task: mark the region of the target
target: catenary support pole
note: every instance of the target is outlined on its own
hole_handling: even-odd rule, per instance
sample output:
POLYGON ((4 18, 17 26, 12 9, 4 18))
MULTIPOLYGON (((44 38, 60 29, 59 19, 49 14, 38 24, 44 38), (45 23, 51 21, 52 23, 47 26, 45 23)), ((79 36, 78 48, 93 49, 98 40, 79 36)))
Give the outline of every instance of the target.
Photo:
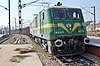
POLYGON ((9 35, 11 35, 11 31, 10 20, 10 0, 8 0, 8 6, 9 12, 8 10, 9 14, 9 35))
POLYGON ((22 35, 21 37, 22 31, 22 24, 21 19, 22 21, 21 16, 21 11, 22 7, 21 4, 21 0, 19 0, 18 4, 19 16, 19 29, 20 39, 20 43, 21 45, 22 35))

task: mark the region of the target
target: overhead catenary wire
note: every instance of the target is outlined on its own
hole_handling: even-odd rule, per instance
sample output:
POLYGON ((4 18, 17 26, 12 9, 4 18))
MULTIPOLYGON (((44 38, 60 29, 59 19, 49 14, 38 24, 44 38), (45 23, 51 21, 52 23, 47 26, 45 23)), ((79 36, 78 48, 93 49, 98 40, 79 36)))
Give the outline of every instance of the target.
POLYGON ((30 5, 39 1, 40 0, 37 0, 35 1, 23 4, 21 7, 23 8, 30 5))
POLYGON ((91 0, 87 0, 88 2, 86 3, 89 3, 85 6, 90 6, 92 3, 92 5, 96 3, 98 1, 93 0, 95 1, 91 0))
POLYGON ((80 7, 89 13, 93 15, 95 15, 93 13, 84 8, 85 7, 80 6, 80 7))
MULTIPOLYGON (((37 6, 40 7, 40 8, 37 9, 41 10, 41 7, 44 7, 44 8, 42 8, 42 11, 44 8, 46 8, 50 6, 51 2, 47 2, 46 0, 44 3, 43 0, 42 0, 42 2, 39 1, 39 2, 36 2, 34 5, 33 4, 30 4, 30 6, 37 6), (37 3, 37 4, 36 3, 37 3), (36 4, 36 5, 35 4, 36 4)), ((32 21, 34 17, 33 18, 34 14, 33 14, 28 19, 32 21)), ((27 2, 26 5, 29 5, 27 2)), ((33 12, 33 13, 35 13, 33 12)), ((25 4, 24 5, 25 5, 25 4)), ((34 11, 34 10, 33 10, 34 11)), ((38 10, 37 10, 38 11, 38 10)))
POLYGON ((7 10, 9 10, 9 9, 1 5, 0 6, 1 7, 2 7, 7 10))
MULTIPOLYGON (((0 5, 0 7, 5 8, 3 9, 10 10, 2 5, 0 5)), ((0 9, 0 12, 4 15, 4 14, 0 9)), ((5 17, 6 16, 4 16, 4 17, 5 17)))
POLYGON ((2 14, 1 14, 4 18, 5 16, 3 15, 5 15, 1 10, 0 11, 2 14))

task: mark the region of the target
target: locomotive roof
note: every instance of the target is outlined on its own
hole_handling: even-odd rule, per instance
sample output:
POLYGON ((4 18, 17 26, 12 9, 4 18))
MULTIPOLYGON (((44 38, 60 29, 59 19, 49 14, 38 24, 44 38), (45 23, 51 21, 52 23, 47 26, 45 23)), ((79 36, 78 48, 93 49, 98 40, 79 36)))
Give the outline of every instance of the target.
POLYGON ((68 8, 77 9, 81 9, 79 8, 75 8, 63 6, 51 6, 53 7, 49 7, 48 9, 55 8, 68 8))

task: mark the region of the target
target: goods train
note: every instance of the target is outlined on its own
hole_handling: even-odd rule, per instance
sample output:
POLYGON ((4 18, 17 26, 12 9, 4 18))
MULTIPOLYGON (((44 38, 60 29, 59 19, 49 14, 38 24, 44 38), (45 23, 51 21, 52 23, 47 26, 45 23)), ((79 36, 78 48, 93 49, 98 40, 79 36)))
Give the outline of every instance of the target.
MULTIPOLYGON (((20 29, 23 31, 21 33, 25 35, 31 36, 30 35, 30 27, 28 25, 27 27, 20 29)), ((15 29, 17 30, 11 30, 11 34, 20 34, 19 31, 19 29, 15 29)))
POLYGON ((41 11, 33 20, 30 25, 30 33, 33 37, 35 42, 37 42, 47 51, 51 54, 53 55, 60 56, 69 56, 79 54, 85 51, 85 43, 88 43, 89 41, 89 39, 87 37, 87 33, 85 23, 83 17, 82 12, 80 8, 69 8, 64 6, 56 5, 57 6, 49 7, 48 8, 41 11))

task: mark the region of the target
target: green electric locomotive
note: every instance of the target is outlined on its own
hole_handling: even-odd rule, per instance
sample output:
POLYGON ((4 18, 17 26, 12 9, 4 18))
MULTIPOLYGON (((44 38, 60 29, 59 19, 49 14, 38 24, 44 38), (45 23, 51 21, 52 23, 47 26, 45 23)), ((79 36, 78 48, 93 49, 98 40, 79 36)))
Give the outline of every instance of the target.
POLYGON ((87 33, 85 24, 82 13, 81 9, 77 8, 69 8, 62 6, 54 6, 52 7, 47 8, 49 9, 43 10, 34 18, 34 19, 30 25, 30 32, 34 39, 34 41, 40 43, 43 48, 44 49, 50 53, 50 54, 58 56, 67 56, 79 54, 85 51, 85 43, 88 43, 89 41, 89 39, 87 37, 87 33))

